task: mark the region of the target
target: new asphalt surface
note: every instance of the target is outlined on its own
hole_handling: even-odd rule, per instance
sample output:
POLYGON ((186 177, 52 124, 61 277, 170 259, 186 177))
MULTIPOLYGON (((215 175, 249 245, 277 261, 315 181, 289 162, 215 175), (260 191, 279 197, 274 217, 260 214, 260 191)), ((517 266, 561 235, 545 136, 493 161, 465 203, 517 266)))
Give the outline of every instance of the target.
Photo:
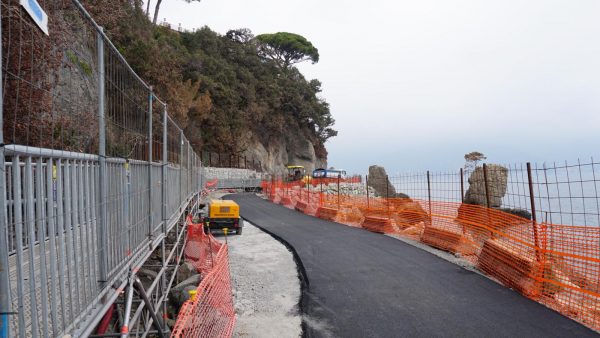
POLYGON ((599 337, 596 333, 572 320, 478 274, 467 270, 420 249, 390 237, 315 218, 277 205, 250 194, 228 196, 240 204, 242 217, 281 240, 294 252, 300 266, 304 286, 301 306, 304 317, 304 334, 310 337, 599 337))

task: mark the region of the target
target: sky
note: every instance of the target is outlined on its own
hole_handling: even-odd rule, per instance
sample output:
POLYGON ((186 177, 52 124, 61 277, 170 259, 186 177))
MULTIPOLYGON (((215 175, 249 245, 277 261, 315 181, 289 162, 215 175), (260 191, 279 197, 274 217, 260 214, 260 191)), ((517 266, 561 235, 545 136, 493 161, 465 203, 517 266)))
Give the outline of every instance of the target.
POLYGON ((491 163, 547 162, 600 159, 600 2, 596 0, 515 0, 493 1, 471 0, 373 0, 369 1, 313 0, 296 1, 280 0, 204 0, 189 4, 182 0, 164 0, 158 18, 191 30, 206 25, 222 34, 233 28, 249 28, 255 34, 285 31, 303 35, 319 49, 320 61, 316 64, 305 63, 298 66, 307 79, 318 78, 323 84, 322 97, 329 103, 339 135, 327 142, 329 165, 363 174, 371 164, 385 165, 389 173, 428 170, 452 170, 463 166, 465 152, 482 151, 491 163))

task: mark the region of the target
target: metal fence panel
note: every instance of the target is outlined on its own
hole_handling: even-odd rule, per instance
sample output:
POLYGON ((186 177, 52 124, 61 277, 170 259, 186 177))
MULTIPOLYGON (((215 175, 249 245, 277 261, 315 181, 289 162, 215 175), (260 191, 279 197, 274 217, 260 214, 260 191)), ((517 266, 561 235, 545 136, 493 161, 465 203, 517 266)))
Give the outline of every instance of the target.
POLYGON ((202 185, 200 160, 175 122, 167 114, 160 120, 167 107, 138 76, 78 1, 48 1, 42 4, 50 18, 49 23, 52 34, 46 36, 33 25, 18 1, 2 0, 0 8, 2 27, 2 89, 0 142, 8 144, 0 149, 4 174, 0 179, 0 263, 7 269, 0 269, 0 319, 10 324, 10 337, 46 337, 89 332, 106 309, 105 299, 115 299, 117 292, 111 286, 122 284, 132 266, 143 261, 155 244, 153 240, 176 223, 193 197, 199 195, 202 185))

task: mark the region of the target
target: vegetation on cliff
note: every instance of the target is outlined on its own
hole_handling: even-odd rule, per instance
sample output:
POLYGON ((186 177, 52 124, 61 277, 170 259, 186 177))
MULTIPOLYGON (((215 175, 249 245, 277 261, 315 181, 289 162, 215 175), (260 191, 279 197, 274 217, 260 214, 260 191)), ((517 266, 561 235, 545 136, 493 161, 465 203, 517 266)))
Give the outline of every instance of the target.
POLYGON ((155 88, 156 94, 168 102, 168 111, 185 130, 187 137, 198 150, 237 153, 245 151, 244 139, 250 130, 263 144, 283 137, 290 131, 304 135, 313 143, 317 157, 326 158, 325 141, 338 133, 332 128, 334 122, 327 102, 319 96, 322 84, 317 80, 307 80, 292 64, 306 59, 318 62, 318 50, 303 37, 290 33, 277 33, 254 37, 249 29, 230 30, 226 35, 221 35, 206 27, 194 32, 178 32, 166 27, 152 25, 139 3, 117 0, 98 2, 87 0, 85 5, 111 38, 122 53, 139 75, 155 88))

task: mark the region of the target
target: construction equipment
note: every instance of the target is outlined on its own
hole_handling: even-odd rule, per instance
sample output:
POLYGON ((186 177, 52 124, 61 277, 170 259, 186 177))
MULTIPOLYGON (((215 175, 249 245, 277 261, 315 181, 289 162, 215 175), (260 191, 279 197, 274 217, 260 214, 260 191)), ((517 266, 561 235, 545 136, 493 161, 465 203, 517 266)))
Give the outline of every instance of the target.
POLYGON ((237 235, 241 235, 243 227, 243 220, 240 216, 239 212, 240 208, 238 204, 231 200, 211 200, 208 206, 208 215, 203 220, 205 228, 208 230, 219 229, 221 230, 226 228, 230 230, 235 230, 237 235))
POLYGON ((306 175, 306 171, 304 167, 305 166, 295 165, 289 165, 285 168, 287 168, 288 174, 287 176, 288 182, 299 181, 303 179, 306 175))
POLYGON ((287 182, 301 182, 305 185, 310 183, 312 181, 312 177, 311 176, 306 174, 306 170, 304 166, 296 165, 289 165, 286 167, 288 171, 287 178, 287 182))

